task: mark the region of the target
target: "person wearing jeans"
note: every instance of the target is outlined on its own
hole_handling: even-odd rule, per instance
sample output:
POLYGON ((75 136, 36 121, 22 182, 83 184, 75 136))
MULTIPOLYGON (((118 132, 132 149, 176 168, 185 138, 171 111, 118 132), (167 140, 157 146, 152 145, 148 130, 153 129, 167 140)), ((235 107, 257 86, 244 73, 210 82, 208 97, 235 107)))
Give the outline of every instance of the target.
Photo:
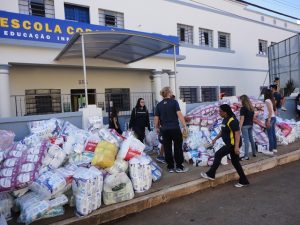
POLYGON ((265 124, 269 141, 269 150, 266 150, 262 151, 263 154, 272 156, 273 154, 277 152, 277 144, 275 128, 276 119, 275 112, 276 111, 275 100, 273 96, 272 90, 269 89, 265 92, 264 97, 264 103, 265 101, 264 110, 264 114, 265 124))
POLYGON ((239 157, 241 144, 240 139, 240 132, 239 123, 231 109, 228 104, 224 104, 220 106, 219 111, 220 115, 223 119, 220 132, 217 136, 212 142, 212 145, 214 145, 217 139, 221 137, 225 145, 215 153, 213 164, 209 170, 206 173, 202 172, 201 175, 204 179, 214 180, 216 172, 221 162, 221 159, 229 153, 231 157, 231 161, 239 176, 239 182, 233 186, 240 188, 249 185, 249 181, 245 175, 242 167, 239 161, 239 157))
POLYGON ((244 147, 245 152, 243 157, 242 160, 249 160, 249 154, 248 156, 249 148, 249 142, 251 143, 252 153, 253 157, 256 157, 256 149, 253 137, 253 131, 252 133, 253 127, 254 108, 250 100, 247 95, 242 95, 240 98, 242 105, 241 109, 240 110, 240 125, 242 132, 244 147))

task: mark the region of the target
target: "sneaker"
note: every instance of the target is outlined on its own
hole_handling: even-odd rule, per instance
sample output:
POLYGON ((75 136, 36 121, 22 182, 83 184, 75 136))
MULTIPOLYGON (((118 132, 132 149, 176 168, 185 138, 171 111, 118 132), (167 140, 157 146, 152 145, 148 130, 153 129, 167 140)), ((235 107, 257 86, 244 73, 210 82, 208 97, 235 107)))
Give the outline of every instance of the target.
POLYGON ((173 168, 169 169, 168 168, 169 173, 174 173, 175 172, 173 168))
POLYGON ((251 155, 254 157, 256 157, 256 154, 251 155))
POLYGON ((165 157, 161 156, 158 156, 156 159, 156 161, 161 163, 166 164, 165 157))
POLYGON ((249 157, 242 157, 241 159, 242 161, 249 160, 249 157))
POLYGON ((179 173, 184 173, 188 171, 188 168, 183 167, 181 168, 176 168, 176 172, 179 173))
POLYGON ((287 111, 288 110, 284 107, 281 107, 282 112, 283 111, 287 111))
POLYGON ((273 152, 276 153, 278 152, 277 149, 273 149, 273 152))
POLYGON ((206 173, 202 172, 200 173, 202 174, 200 174, 202 178, 210 180, 215 180, 215 178, 209 177, 206 173))
POLYGON ((245 187, 249 185, 247 184, 235 183, 237 184, 233 185, 238 188, 245 187))
POLYGON ((271 151, 267 150, 263 150, 262 153, 265 155, 272 156, 275 154, 271 151))

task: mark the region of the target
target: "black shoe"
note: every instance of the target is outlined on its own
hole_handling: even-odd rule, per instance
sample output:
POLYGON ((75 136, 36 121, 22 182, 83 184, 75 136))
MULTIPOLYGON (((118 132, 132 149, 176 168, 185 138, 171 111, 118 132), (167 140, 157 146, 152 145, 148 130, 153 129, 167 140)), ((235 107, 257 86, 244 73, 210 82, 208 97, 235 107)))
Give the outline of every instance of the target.
POLYGON ((253 157, 256 157, 256 154, 253 154, 253 157))

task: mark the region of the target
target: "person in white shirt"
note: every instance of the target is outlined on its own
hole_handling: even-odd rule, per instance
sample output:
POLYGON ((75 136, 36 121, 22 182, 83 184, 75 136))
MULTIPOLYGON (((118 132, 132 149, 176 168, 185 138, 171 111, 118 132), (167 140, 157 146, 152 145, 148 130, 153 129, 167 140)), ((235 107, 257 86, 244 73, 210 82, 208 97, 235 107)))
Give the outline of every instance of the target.
POLYGON ((272 90, 269 89, 265 92, 264 97, 264 103, 265 101, 264 110, 264 114, 265 124, 269 141, 269 150, 266 150, 261 153, 268 155, 272 155, 277 152, 277 144, 275 128, 276 121, 275 110, 276 112, 275 100, 273 95, 272 90))

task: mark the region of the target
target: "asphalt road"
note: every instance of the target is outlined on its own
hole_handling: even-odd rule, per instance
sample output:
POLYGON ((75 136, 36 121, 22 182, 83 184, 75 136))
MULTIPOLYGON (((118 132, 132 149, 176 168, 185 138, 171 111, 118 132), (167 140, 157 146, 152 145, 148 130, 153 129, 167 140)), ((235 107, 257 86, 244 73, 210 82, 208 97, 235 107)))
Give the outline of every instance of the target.
POLYGON ((166 204, 155 207, 136 214, 134 214, 106 224, 123 225, 219 225, 300 225, 300 161, 295 162, 282 166, 261 173, 249 176, 249 180, 251 183, 248 187, 240 188, 235 188, 231 182, 174 200, 166 204))

